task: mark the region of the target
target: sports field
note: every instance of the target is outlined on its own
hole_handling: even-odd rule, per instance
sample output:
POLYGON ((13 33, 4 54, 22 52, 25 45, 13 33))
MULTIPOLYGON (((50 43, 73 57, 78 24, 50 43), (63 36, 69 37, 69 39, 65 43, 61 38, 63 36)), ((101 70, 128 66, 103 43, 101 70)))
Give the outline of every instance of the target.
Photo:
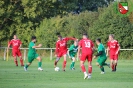
MULTIPOLYGON (((98 67, 96 66, 95 65, 96 60, 93 60, 93 69, 92 78, 88 80, 89 79, 85 80, 83 78, 83 74, 80 69, 79 64, 79 62, 76 62, 76 67, 75 65, 76 70, 69 70, 70 62, 71 64, 70 60, 68 61, 67 66, 66 72, 58 71, 60 72, 55 72, 53 66, 53 62, 55 61, 49 61, 49 59, 44 59, 42 68, 45 70, 41 72, 37 70, 37 60, 33 61, 32 65, 29 67, 27 72, 26 73, 23 69, 23 67, 18 67, 14 66, 14 64, 13 60, 9 60, 8 62, 1 59, 0 60, 0 88, 133 88, 133 60, 119 60, 119 63, 117 72, 112 72, 110 71, 112 70, 107 67, 105 67, 106 74, 102 75, 101 76, 100 71, 98 67)), ((62 60, 60 60, 58 65, 60 68, 61 70, 62 64, 62 60)), ((107 62, 109 62, 108 60, 107 62)), ((26 61, 25 62, 26 64, 26 61)))

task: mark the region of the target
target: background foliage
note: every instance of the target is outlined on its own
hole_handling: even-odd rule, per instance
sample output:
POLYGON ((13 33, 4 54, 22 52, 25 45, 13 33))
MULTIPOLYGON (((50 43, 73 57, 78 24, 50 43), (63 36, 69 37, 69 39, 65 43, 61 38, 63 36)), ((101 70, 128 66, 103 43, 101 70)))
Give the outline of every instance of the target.
POLYGON ((55 43, 57 40, 56 32, 60 32, 64 38, 66 36, 71 37, 75 37, 80 39, 83 32, 88 32, 90 39, 94 40, 98 37, 102 38, 103 44, 104 42, 105 46, 108 39, 108 35, 112 33, 113 34, 115 34, 115 38, 120 42, 121 48, 133 48, 133 34, 132 36, 133 30, 133 13, 132 13, 127 17, 121 17, 114 11, 114 7, 112 3, 113 0, 1 0, 0 3, 0 34, 0 46, 7 46, 7 41, 11 39, 12 39, 13 34, 17 34, 20 39, 21 39, 23 43, 23 47, 27 47, 29 42, 32 35, 36 35, 38 40, 38 44, 40 41, 43 45, 43 47, 48 47, 52 48, 55 47, 55 43))

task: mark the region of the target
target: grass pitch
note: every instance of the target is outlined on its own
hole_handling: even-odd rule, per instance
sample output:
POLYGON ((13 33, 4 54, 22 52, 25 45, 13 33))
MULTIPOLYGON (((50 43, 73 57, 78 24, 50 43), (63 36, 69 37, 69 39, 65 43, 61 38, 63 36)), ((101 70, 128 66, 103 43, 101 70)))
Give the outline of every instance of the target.
MULTIPOLYGON (((53 66, 54 61, 50 61, 45 59, 43 60, 43 64, 42 68, 45 70, 41 72, 37 70, 37 60, 33 61, 32 65, 29 67, 27 72, 24 71, 23 67, 18 66, 18 67, 15 66, 13 60, 9 60, 8 62, 1 59, 0 60, 0 88, 133 88, 133 60, 119 60, 118 68, 117 72, 111 72, 111 69, 107 67, 105 67, 106 74, 102 75, 100 73, 100 69, 96 66, 95 65, 96 60, 93 60, 93 69, 92 78, 88 80, 84 80, 83 77, 84 76, 82 72, 81 71, 79 64, 79 60, 78 62, 76 62, 75 66, 76 70, 73 71, 69 69, 70 63, 71 63, 70 60, 68 60, 66 72, 60 71, 59 72, 55 72, 53 66)), ((59 65, 61 71, 62 66, 62 60, 60 60, 58 64, 59 65)), ((26 59, 25 64, 27 61, 26 59)), ((87 68, 87 63, 86 66, 87 68)), ((108 60, 107 62, 109 62, 108 60)))

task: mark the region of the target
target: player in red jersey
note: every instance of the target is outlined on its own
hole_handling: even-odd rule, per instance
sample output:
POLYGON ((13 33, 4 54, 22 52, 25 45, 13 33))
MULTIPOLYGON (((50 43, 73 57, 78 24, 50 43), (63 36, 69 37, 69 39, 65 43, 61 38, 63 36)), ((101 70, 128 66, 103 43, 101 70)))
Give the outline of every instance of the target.
POLYGON ((82 71, 83 73, 84 71, 84 79, 88 78, 86 77, 91 78, 92 68, 92 63, 91 65, 93 52, 94 46, 94 42, 93 44, 92 40, 88 39, 88 37, 86 33, 83 34, 83 40, 82 38, 79 42, 78 50, 78 54, 77 54, 79 58, 80 53, 80 49, 82 51, 80 59, 80 64, 82 71), (88 73, 87 75, 86 69, 84 65, 84 64, 87 59, 88 61, 88 73))
POLYGON ((65 69, 67 61, 66 56, 67 58, 67 50, 68 52, 67 45, 67 41, 72 40, 77 40, 74 38, 69 38, 65 37, 67 38, 62 38, 62 36, 60 35, 58 35, 58 42, 57 40, 56 45, 55 56, 57 57, 54 63, 54 67, 56 67, 58 62, 62 56, 64 56, 63 69, 61 70, 65 71, 65 69))
POLYGON ((11 40, 8 45, 8 49, 6 50, 9 50, 9 47, 12 46, 12 54, 14 58, 14 63, 15 61, 16 66, 18 66, 17 56, 21 58, 20 59, 21 66, 24 66, 22 56, 20 50, 20 48, 22 44, 20 40, 16 38, 18 37, 15 35, 14 34, 14 39, 11 40))
POLYGON ((110 59, 110 65, 112 68, 112 72, 115 72, 116 70, 116 68, 118 60, 118 56, 120 48, 120 46, 117 40, 114 39, 114 35, 112 34, 109 35, 109 40, 107 44, 107 57, 109 55, 110 59), (108 53, 109 53, 109 54, 108 54, 108 53))

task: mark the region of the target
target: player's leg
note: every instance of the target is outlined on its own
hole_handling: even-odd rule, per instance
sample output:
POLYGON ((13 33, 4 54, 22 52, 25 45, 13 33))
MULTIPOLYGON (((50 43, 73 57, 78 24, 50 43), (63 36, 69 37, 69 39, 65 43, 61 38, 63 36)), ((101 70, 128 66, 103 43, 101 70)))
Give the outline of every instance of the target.
POLYGON ((22 55, 20 51, 20 49, 17 53, 20 59, 20 62, 21 66, 24 66, 23 62, 22 55))
POLYGON ((43 71, 42 67, 41 69, 42 65, 42 61, 41 57, 36 55, 38 57, 36 58, 38 61, 38 70, 43 71))
POLYGON ((92 70, 92 55, 88 55, 87 59, 88 61, 88 78, 91 78, 92 70))
POLYGON ((114 71, 116 71, 117 64, 118 62, 118 55, 115 55, 114 58, 114 71))
POLYGON ((12 51, 13 56, 15 65, 18 66, 17 56, 16 51, 12 51))
POLYGON ((112 73, 114 70, 114 55, 110 55, 110 66, 112 69, 112 73))
POLYGON ((67 55, 66 54, 62 55, 64 56, 63 67, 63 69, 61 70, 65 71, 67 60, 67 55))
POLYGON ((55 62, 54 63, 54 67, 56 67, 58 62, 60 59, 61 58, 57 56, 55 62))
POLYGON ((54 62, 54 68, 57 67, 57 64, 60 59, 62 55, 61 51, 60 53, 58 53, 57 57, 56 55, 56 60, 54 62))
POLYGON ((86 55, 83 55, 82 53, 80 60, 80 65, 81 69, 84 74, 84 78, 85 80, 88 76, 87 72, 86 71, 86 67, 85 69, 84 63, 86 59, 86 55))
POLYGON ((24 70, 27 71, 27 68, 32 64, 29 62, 24 66, 24 70))
POLYGON ((72 59, 71 66, 70 64, 70 69, 72 70, 76 69, 74 68, 75 62, 75 56, 74 55, 70 55, 70 56, 72 59))
POLYGON ((24 66, 24 70, 27 71, 27 69, 31 64, 34 59, 34 57, 28 57, 28 63, 24 66))
POLYGON ((101 72, 101 74, 104 74, 105 73, 103 65, 104 66, 108 64, 105 63, 106 59, 107 58, 98 58, 96 65, 100 68, 101 72))

